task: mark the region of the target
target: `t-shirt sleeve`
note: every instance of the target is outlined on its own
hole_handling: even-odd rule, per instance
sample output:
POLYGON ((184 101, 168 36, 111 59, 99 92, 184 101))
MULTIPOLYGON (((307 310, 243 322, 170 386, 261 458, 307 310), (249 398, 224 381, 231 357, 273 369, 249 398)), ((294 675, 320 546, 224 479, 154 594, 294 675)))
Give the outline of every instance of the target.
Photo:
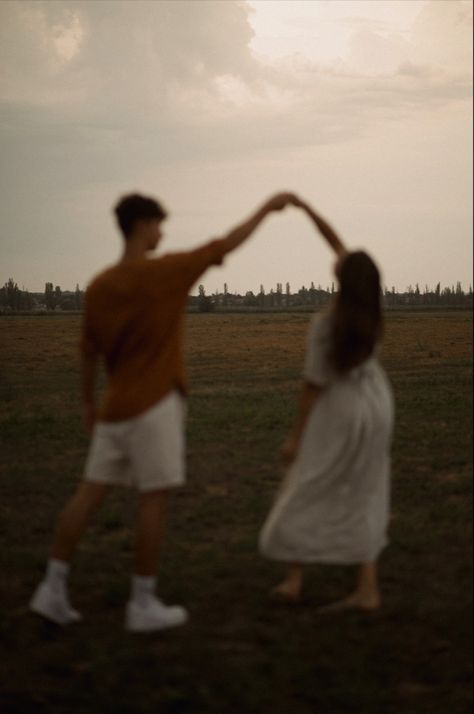
POLYGON ((182 253, 180 256, 182 275, 188 290, 210 266, 222 264, 226 251, 223 239, 216 239, 205 244, 194 250, 182 253))
POLYGON ((323 387, 330 383, 334 377, 334 373, 329 360, 331 345, 330 322, 327 316, 319 317, 314 319, 310 326, 307 339, 307 346, 303 372, 303 378, 308 382, 315 385, 323 387))

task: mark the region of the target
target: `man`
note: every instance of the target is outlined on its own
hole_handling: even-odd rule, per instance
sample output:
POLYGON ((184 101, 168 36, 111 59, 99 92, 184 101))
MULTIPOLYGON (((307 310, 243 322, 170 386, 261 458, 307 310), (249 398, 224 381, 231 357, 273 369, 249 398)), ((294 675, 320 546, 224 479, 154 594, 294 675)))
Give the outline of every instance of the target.
POLYGON ((183 317, 190 288, 210 266, 221 264, 224 257, 247 239, 268 214, 297 202, 294 194, 282 193, 271 198, 248 219, 222 238, 211 241, 194 250, 149 259, 162 237, 161 226, 166 217, 164 208, 153 199, 134 194, 124 197, 114 209, 124 240, 123 255, 117 264, 99 274, 87 289, 81 346, 82 362, 82 389, 86 423, 92 437, 83 480, 60 516, 45 576, 34 593, 30 606, 33 611, 61 625, 78 621, 82 616, 70 606, 67 584, 70 563, 80 538, 112 485, 119 484, 137 487, 140 495, 136 529, 135 566, 130 599, 126 611, 126 627, 131 631, 147 632, 185 624, 188 616, 183 607, 165 605, 156 595, 156 571, 163 531, 164 513, 168 490, 185 483, 185 447, 184 438, 186 381, 182 351, 183 317), (97 409, 94 391, 99 358, 104 359, 108 377, 107 389, 101 407, 97 409))

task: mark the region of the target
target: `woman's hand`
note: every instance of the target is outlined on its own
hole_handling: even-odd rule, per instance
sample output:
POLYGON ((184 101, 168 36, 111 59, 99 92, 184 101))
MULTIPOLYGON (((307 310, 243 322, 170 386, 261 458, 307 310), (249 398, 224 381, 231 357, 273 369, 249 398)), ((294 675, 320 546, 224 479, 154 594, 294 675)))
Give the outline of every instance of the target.
POLYGON ((84 423, 86 430, 88 434, 92 434, 97 418, 97 412, 95 403, 91 402, 85 402, 83 409, 83 415, 84 423))
POLYGON ((295 196, 294 205, 304 210, 310 214, 314 212, 310 205, 305 201, 298 196, 295 196))
POLYGON ((290 466, 294 461, 296 457, 298 451, 299 445, 299 438, 292 432, 287 438, 283 444, 280 450, 280 456, 282 461, 285 466, 290 466))

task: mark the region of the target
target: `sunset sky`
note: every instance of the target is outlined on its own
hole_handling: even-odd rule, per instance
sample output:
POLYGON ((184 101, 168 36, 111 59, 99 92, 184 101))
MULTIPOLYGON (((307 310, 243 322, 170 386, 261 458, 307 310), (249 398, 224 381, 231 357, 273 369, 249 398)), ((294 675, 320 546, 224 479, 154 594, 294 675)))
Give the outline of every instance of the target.
MULTIPOLYGON (((0 282, 11 277, 30 290, 42 290, 47 280, 73 290, 117 258, 121 246, 110 211, 118 196, 135 189, 158 197, 170 211, 162 251, 182 250, 224 233, 275 191, 293 190, 309 201, 339 230, 349 247, 366 247, 380 263, 388 287, 462 282, 466 289, 472 281, 472 2, 465 0, 362 0, 162 1, 30 2, 0 2, 0 282)), ((304 283, 330 284, 332 257, 305 217, 293 208, 269 218, 249 243, 227 260, 224 268, 210 270, 202 280, 209 293, 228 283, 230 291, 256 290, 288 281, 296 292, 304 283)))

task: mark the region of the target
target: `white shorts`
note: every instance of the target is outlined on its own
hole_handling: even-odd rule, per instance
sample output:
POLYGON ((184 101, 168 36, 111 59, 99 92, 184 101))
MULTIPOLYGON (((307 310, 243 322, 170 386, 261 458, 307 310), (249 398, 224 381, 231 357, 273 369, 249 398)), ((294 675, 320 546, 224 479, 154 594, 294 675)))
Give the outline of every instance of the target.
POLYGON ((186 401, 179 391, 173 391, 148 410, 131 419, 118 422, 98 422, 95 426, 85 467, 84 479, 89 482, 118 485, 133 486, 142 492, 172 488, 185 484, 185 433, 186 401))

